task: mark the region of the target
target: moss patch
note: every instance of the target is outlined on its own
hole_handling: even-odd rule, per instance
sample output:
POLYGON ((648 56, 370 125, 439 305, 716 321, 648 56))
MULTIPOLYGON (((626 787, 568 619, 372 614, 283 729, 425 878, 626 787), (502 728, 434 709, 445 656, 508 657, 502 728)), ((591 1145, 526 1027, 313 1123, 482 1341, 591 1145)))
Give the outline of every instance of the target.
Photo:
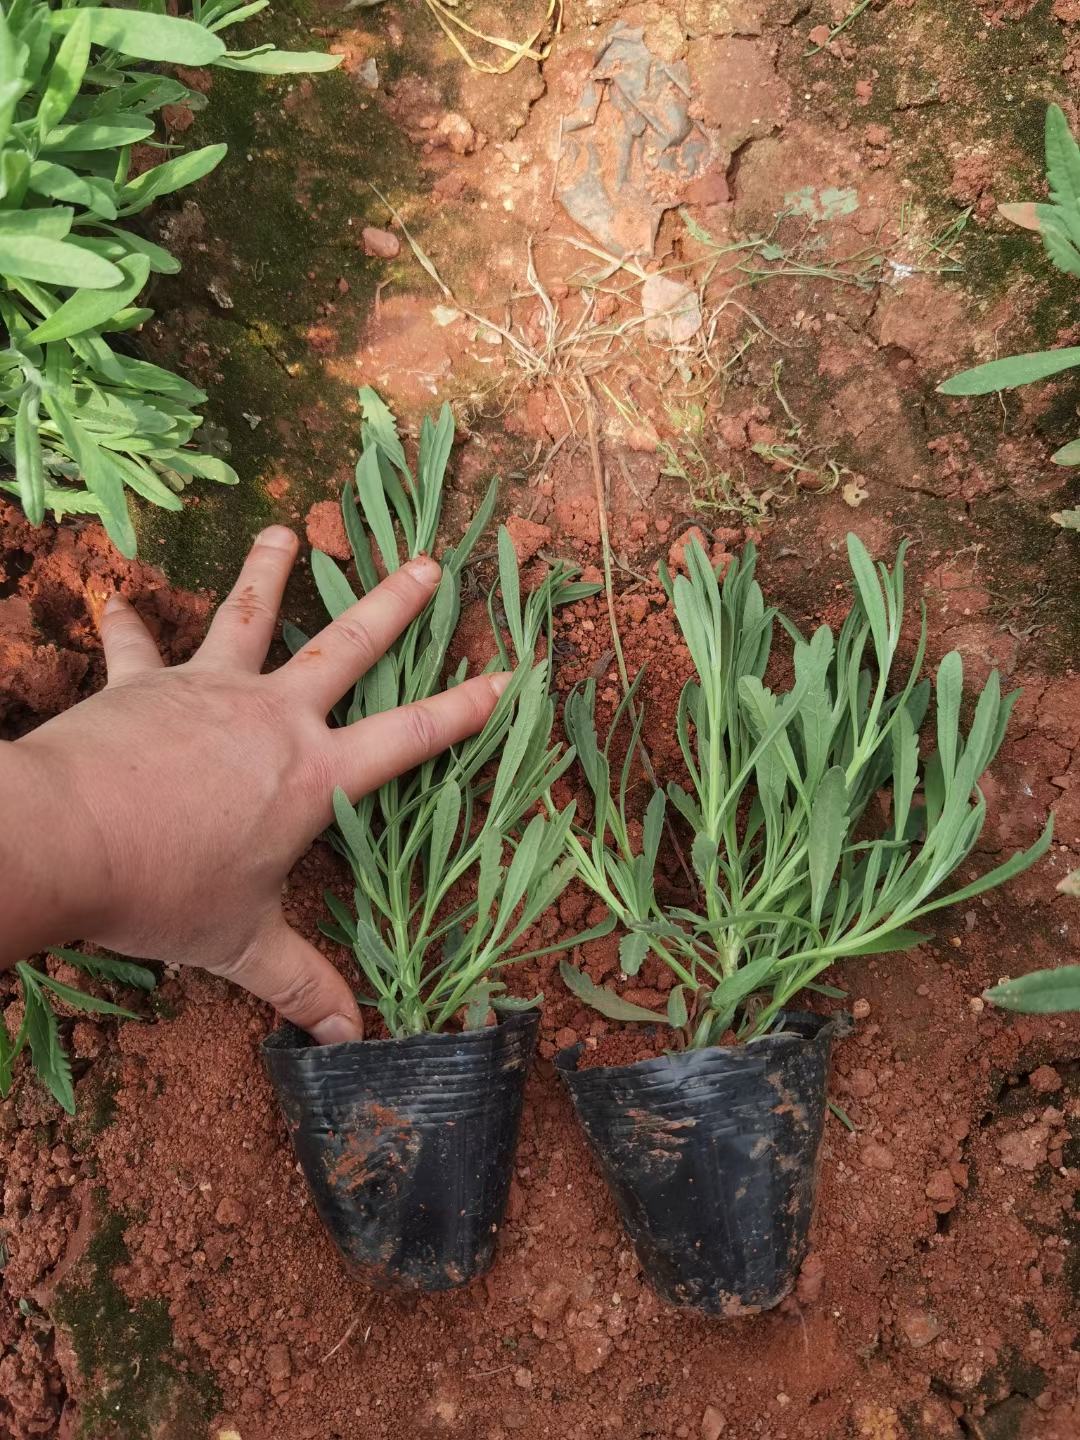
POLYGON ((80 1434, 88 1440, 141 1440, 152 1435, 157 1440, 202 1440, 219 1399, 213 1384, 203 1376, 181 1372, 176 1363, 166 1302, 151 1299, 132 1306, 114 1280, 114 1269, 127 1260, 123 1217, 100 1206, 96 1233, 72 1279, 63 1286, 52 1308, 53 1320, 68 1331, 86 1387, 80 1406, 80 1434))
MULTIPOLYGON (((208 103, 190 134, 192 145, 225 139, 230 151, 214 175, 178 201, 196 200, 204 220, 192 242, 180 247, 184 268, 160 293, 168 346, 182 370, 194 361, 210 397, 204 409, 206 439, 226 450, 241 479, 236 489, 200 484, 182 514, 144 510, 139 531, 144 555, 161 560, 172 581, 194 588, 228 585, 254 533, 274 520, 295 524, 312 502, 335 492, 334 472, 351 456, 356 427, 355 390, 334 377, 334 358, 354 355, 378 282, 404 276, 408 257, 392 267, 364 256, 359 235, 365 224, 386 225, 386 212, 367 182, 400 195, 420 187, 416 161, 406 139, 356 80, 339 70, 320 75, 273 78, 215 70, 208 103)), ((295 17, 279 13, 264 24, 245 27, 244 41, 309 47, 320 42, 296 28, 295 17)))

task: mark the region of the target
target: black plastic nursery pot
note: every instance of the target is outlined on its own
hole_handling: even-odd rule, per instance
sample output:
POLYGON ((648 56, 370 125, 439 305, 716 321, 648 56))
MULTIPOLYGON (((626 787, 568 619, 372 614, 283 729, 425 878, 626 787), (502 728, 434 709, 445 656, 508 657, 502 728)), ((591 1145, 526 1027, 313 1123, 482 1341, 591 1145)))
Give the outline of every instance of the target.
POLYGON ((375 1288, 439 1291, 467 1284, 490 1268, 507 1201, 527 1073, 535 1047, 539 1016, 531 1010, 481 1030, 318 1046, 303 1032, 287 1024, 264 1041, 264 1056, 294 1147, 324 1225, 351 1268, 375 1288))
POLYGON ((776 1306, 793 1287, 806 1251, 817 1185, 818 1156, 824 1125, 828 1065, 833 1038, 849 1026, 846 1018, 783 1011, 777 1032, 745 1044, 682 1052, 623 1066, 577 1069, 582 1045, 561 1051, 554 1060, 569 1089, 580 1120, 650 1284, 668 1302, 731 1318, 776 1306))

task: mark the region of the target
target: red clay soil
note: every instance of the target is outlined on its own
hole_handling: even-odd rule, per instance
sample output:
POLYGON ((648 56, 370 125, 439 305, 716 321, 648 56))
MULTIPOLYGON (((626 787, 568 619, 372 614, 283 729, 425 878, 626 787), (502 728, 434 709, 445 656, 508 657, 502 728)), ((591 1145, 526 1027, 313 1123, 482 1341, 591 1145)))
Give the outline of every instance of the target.
MULTIPOLYGON (((702 439, 709 464, 679 478, 661 447, 689 426, 667 410, 686 385, 662 364, 615 356, 611 381, 643 414, 603 416, 619 620, 631 676, 645 664, 646 745, 665 782, 681 774, 671 721, 690 666, 654 569, 697 523, 718 561, 767 510, 760 571, 767 591, 805 626, 840 623, 849 604, 842 536, 853 528, 876 556, 891 556, 902 534, 913 540, 909 595, 927 594, 932 662, 956 645, 973 680, 995 665, 1024 692, 986 790, 988 827, 961 880, 1032 841, 1053 806, 1058 835, 1047 859, 1008 887, 943 916, 933 940, 913 952, 854 962, 828 977, 856 1001, 856 1034, 838 1044, 830 1093, 855 1129, 828 1116, 812 1251, 793 1296, 773 1313, 729 1324, 665 1308, 646 1287, 551 1062, 557 1049, 582 1041, 594 1056, 635 1059, 637 1043, 565 991, 555 955, 507 973, 515 993, 545 995, 538 1061, 529 1086, 507 1224, 492 1274, 466 1291, 425 1298, 375 1295, 346 1274, 317 1221, 262 1067, 258 1047, 274 1021, 265 1007, 194 970, 165 977, 154 1024, 67 1022, 83 1118, 115 1090, 112 1123, 68 1122, 24 1073, 0 1112, 5 1264, 0 1281, 0 1435, 71 1435, 115 1377, 84 1369, 52 1312, 106 1206, 124 1217, 126 1251, 111 1272, 130 1304, 162 1299, 172 1331, 170 1362, 217 1389, 212 1437, 401 1440, 414 1437, 703 1440, 1074 1440, 1080 1432, 1080 1212, 1080 1019, 1005 1017, 978 998, 1000 975, 1080 959, 1080 910, 1054 886, 1080 859, 1080 678, 1075 670, 1076 538, 1055 530, 1048 515, 1070 503, 1050 456, 1062 395, 1052 385, 1014 395, 1008 417, 938 399, 932 389, 951 368, 1031 345, 1026 291, 974 300, 949 278, 919 274, 900 287, 888 272, 872 287, 810 278, 753 291, 758 336, 731 377, 710 387, 702 439), (832 456, 846 468, 832 494, 822 491, 832 456), (792 474, 785 445, 810 467, 792 474), (739 513, 720 507, 726 482, 739 513)), ((956 202, 975 205, 971 256, 991 252, 1005 159, 960 163, 981 123, 986 62, 1018 6, 989 6, 974 49, 929 37, 916 9, 873 7, 812 60, 795 6, 734 5, 715 24, 689 0, 680 24, 655 3, 622 11, 654 45, 732 75, 742 54, 764 78, 769 110, 728 111, 713 82, 707 99, 716 124, 740 123, 737 160, 690 201, 692 213, 720 242, 762 232, 789 191, 857 186, 861 207, 807 252, 816 266, 873 243, 891 254, 911 183, 939 149, 956 202)), ((469 302, 501 317, 530 233, 567 227, 553 211, 550 158, 561 116, 578 100, 597 36, 585 27, 560 45, 542 73, 529 61, 501 88, 471 74, 452 84, 474 138, 446 118, 447 96, 405 72, 386 101, 423 151, 446 232, 435 260, 473 264, 469 302)), ((188 655, 208 620, 210 598, 172 590, 152 565, 119 560, 94 524, 32 532, 10 508, 0 511, 0 733, 13 738, 102 683, 93 609, 117 586, 135 602, 173 662, 188 655)), ((502 494, 522 561, 569 554, 599 577, 599 520, 587 448, 567 427, 555 384, 520 388, 456 455, 446 534, 458 535, 503 443, 515 445, 502 494)), ((402 383, 401 397, 427 407, 460 349, 492 359, 492 347, 459 322, 444 332, 431 316, 438 298, 397 289, 356 346, 342 343, 333 363, 347 381, 402 383)), ((621 694, 605 606, 597 597, 558 617, 553 644, 559 692, 594 677, 603 727, 621 694)), ((349 887, 335 856, 317 843, 290 877, 289 918, 349 972, 348 959, 317 933, 323 886, 349 887)), ((1018 93, 1039 94, 1080 74, 1076 6, 1056 0, 1062 38, 1049 68, 1037 37, 1019 59, 1018 93)), ((662 1011, 671 979, 651 960, 631 982, 618 977, 617 935, 580 948, 573 961, 636 1002, 662 1011)), ((335 498, 344 456, 319 452, 314 429, 307 469, 327 475, 326 493, 306 516, 309 540, 341 552, 335 498)), ((577 885, 522 943, 555 943, 602 919, 603 909, 577 885)), ((464 597, 460 652, 484 659, 486 622, 478 588, 464 597)), ((702 248, 667 217, 657 244, 664 263, 698 264, 702 248)), ((552 295, 581 266, 580 251, 536 251, 552 295)), ((719 316, 714 352, 733 354, 746 318, 734 307, 719 316)), ((673 899, 687 896, 677 856, 665 845, 662 884, 673 899)), ((193 1404, 186 1421, 151 1426, 165 1440, 206 1433, 193 1404)), ((372 51, 362 23, 334 41, 360 62, 372 51)), ((401 49, 400 11, 387 10, 386 45, 401 49)), ((313 356, 335 347, 330 320, 309 342, 313 356)), ((95 1440, 130 1431, 100 1417, 87 1432, 95 1440)), ((0 979, 0 1006, 17 1021, 13 982, 0 979)), ((640 814, 648 791, 635 766, 631 806, 640 814)), ((573 774, 557 798, 589 800, 573 774)), ((844 18, 842 5, 814 9, 813 20, 844 18)), ((966 0, 941 20, 963 29, 966 0)))
MULTIPOLYGON (((1003 970, 1059 959, 1075 931, 1048 868, 946 920, 937 941, 910 954, 854 964, 832 978, 860 999, 858 1032, 839 1046, 831 1092, 857 1130, 828 1118, 813 1252, 794 1296, 769 1315, 729 1325, 665 1308, 646 1287, 549 1059, 558 1047, 619 1032, 560 988, 554 956, 511 976, 517 992, 546 992, 541 1053, 530 1085, 508 1219, 495 1269, 465 1293, 407 1298, 374 1295, 346 1275, 316 1219, 257 1053, 271 1021, 265 1007, 192 970, 166 980, 160 995, 169 1019, 123 1026, 113 1039, 116 1118, 95 1138, 78 1135, 31 1084, 2 1106, 8 1294, 48 1297, 83 1245, 91 1191, 126 1216, 126 1259, 113 1274, 130 1301, 165 1298, 180 1366, 211 1375, 222 1396, 218 1430, 259 1437, 460 1435, 502 1440, 516 1432, 558 1435, 839 1437, 1011 1435, 1067 1440, 1080 1424, 1071 1238, 1079 1234, 1080 1023, 1072 1019, 1012 1020, 985 1008, 977 994, 1003 970)), ((52 1434, 58 1412, 94 1388, 46 1325, 20 1327, 10 1313, 0 1366, 10 1434, 52 1434)), ((651 582, 619 601, 630 670, 650 662, 643 690, 653 760, 671 774, 670 716, 689 663, 659 589, 651 582)), ((1033 685, 995 779, 1006 788, 1022 773, 1039 792, 1067 770, 1077 746, 1075 681, 1033 685)), ((560 689, 596 674, 603 719, 618 698, 604 608, 597 598, 561 618, 556 637, 560 689)), ((292 921, 339 961, 344 959, 316 930, 323 886, 343 880, 336 858, 317 844, 291 877, 287 907, 292 921)), ((599 918, 590 898, 573 890, 525 943, 553 940, 599 918)), ((1024 805, 1011 800, 988 833, 991 845, 1025 843, 1030 827, 1024 805)), ((79 1095, 90 1102, 104 1027, 82 1025, 79 1095)), ((139 608, 166 616, 188 613, 184 599, 169 603, 145 566, 139 608)), ((576 956, 596 980, 612 980, 618 961, 612 939, 576 956)), ((661 1007, 666 979, 649 963, 624 994, 661 1007)), ((69 568, 80 550, 95 575, 95 535, 62 533, 56 546, 69 568)), ((191 615, 165 644, 177 659, 199 627, 191 615)))

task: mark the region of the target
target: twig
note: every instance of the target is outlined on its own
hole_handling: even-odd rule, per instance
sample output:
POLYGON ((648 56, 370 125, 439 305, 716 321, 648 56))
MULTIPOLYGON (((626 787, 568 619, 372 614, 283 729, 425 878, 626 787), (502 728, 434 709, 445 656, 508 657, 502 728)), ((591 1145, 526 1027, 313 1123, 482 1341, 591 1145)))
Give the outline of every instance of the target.
POLYGON ((341 1338, 321 1360, 319 1364, 324 1364, 346 1344, 356 1329, 363 1317, 363 1311, 352 1320, 352 1321, 341 1338))
POLYGON ((564 116, 560 115, 557 138, 557 146, 551 186, 549 200, 554 203, 562 153, 564 116))
MULTIPOLYGON (((605 583, 605 591, 612 641, 621 684, 628 701, 628 711, 632 727, 637 728, 637 712, 631 689, 616 613, 613 588, 613 568, 604 479, 595 419, 595 398, 587 380, 582 374, 579 378, 584 397, 588 436, 594 479, 605 583)), ((691 887, 695 885, 694 877, 674 830, 670 817, 665 815, 665 823, 673 849, 691 887)), ((638 749, 646 777, 657 791, 661 787, 642 735, 638 734, 638 749)))

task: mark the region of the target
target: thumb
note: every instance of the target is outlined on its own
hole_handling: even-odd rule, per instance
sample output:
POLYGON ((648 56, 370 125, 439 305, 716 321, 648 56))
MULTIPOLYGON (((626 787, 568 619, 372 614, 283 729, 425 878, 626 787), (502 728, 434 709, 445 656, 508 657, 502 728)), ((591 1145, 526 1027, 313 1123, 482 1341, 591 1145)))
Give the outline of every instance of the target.
POLYGON ((322 954, 288 925, 279 913, 274 920, 246 950, 238 962, 218 972, 270 1004, 285 1018, 308 1032, 317 1043, 324 1044, 363 1039, 363 1025, 358 1006, 346 981, 322 954))

